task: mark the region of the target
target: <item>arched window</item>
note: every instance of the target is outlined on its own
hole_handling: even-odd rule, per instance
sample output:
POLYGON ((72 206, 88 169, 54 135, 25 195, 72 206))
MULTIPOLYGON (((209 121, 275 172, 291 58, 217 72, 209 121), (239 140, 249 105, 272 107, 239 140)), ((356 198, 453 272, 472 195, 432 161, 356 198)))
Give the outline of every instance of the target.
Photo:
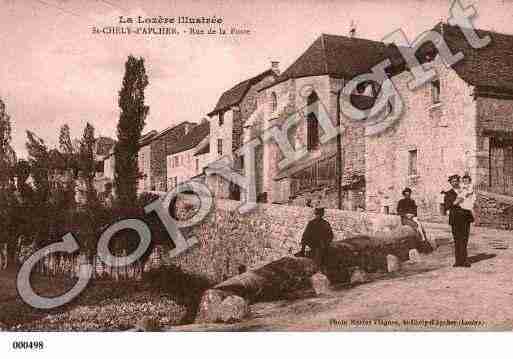
POLYGON ((272 92, 271 95, 271 111, 273 112, 277 110, 277 96, 275 92, 272 92))
POLYGON ((319 98, 314 90, 307 98, 307 105, 309 109, 307 117, 307 150, 316 150, 319 146, 319 125, 318 120, 316 115, 317 111, 317 106, 319 98))

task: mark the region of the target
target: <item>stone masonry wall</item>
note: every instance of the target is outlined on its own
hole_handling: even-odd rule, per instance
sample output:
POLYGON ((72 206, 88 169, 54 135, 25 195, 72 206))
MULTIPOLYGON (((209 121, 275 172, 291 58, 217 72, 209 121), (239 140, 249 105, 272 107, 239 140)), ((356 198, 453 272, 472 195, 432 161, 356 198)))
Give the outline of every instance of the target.
MULTIPOLYGON (((308 221, 313 218, 313 208, 304 207, 263 204, 259 204, 256 210, 243 215, 239 214, 237 208, 241 202, 226 200, 216 200, 214 209, 202 223, 192 228, 190 234, 195 235, 201 243, 171 260, 185 271, 204 275, 214 282, 218 282, 237 274, 240 265, 244 265, 249 269, 256 268, 264 264, 290 254, 295 253, 300 249, 300 240, 305 227, 308 221)), ((400 217, 358 212, 331 210, 327 210, 325 218, 331 223, 337 239, 341 239, 360 234, 371 234, 384 226, 394 228, 400 225, 400 217)), ((179 207, 183 208, 185 202, 179 201, 179 207)))
POLYGON ((412 78, 409 72, 404 72, 392 79, 404 103, 404 112, 392 127, 382 133, 366 137, 366 148, 367 210, 382 212, 384 207, 389 206, 394 213, 403 188, 407 186, 413 189, 413 197, 417 202, 420 217, 446 221, 443 217, 438 219, 441 190, 448 189, 447 177, 454 173, 462 174, 468 171, 474 178, 476 171, 476 104, 473 98, 473 87, 465 83, 452 69, 448 69, 436 59, 435 66, 440 82, 440 103, 432 104, 431 83, 427 83, 415 90, 409 90, 407 84, 412 78), (417 151, 417 175, 409 175, 409 153, 412 149, 417 151))
POLYGON ((506 196, 484 191, 479 191, 477 194, 477 199, 475 209, 476 225, 481 225, 504 229, 513 229, 513 197, 506 196))
MULTIPOLYGON (((341 89, 343 83, 342 79, 335 79, 328 76, 313 76, 282 82, 260 92, 258 99, 258 109, 263 115, 258 119, 263 122, 262 127, 265 129, 275 125, 282 125, 287 118, 306 105, 308 99, 304 96, 310 93, 304 89, 310 88, 316 91, 320 101, 319 105, 324 107, 333 125, 336 125, 337 117, 337 97, 336 92, 341 89), (275 93, 278 99, 278 109, 273 112, 271 104, 272 93, 275 93)), ((365 174, 365 145, 362 126, 341 115, 341 123, 345 130, 342 136, 342 148, 344 152, 344 159, 343 178, 346 183, 356 176, 365 174)), ((264 167, 263 171, 264 185, 264 191, 268 193, 269 201, 283 200, 285 194, 289 192, 284 186, 278 184, 273 180, 279 171, 277 164, 283 157, 278 146, 271 140, 264 144, 264 167)), ((304 118, 298 125, 289 129, 289 139, 296 148, 307 145, 307 122, 304 118)), ((318 149, 310 152, 304 160, 309 159, 321 158, 328 153, 333 153, 336 149, 336 137, 326 143, 322 143, 318 149)), ((357 195, 362 191, 357 191, 353 193, 346 193, 347 198, 357 199, 357 195)), ((353 204, 348 204, 348 208, 355 208, 353 204)), ((322 128, 319 127, 320 134, 322 138, 322 128)), ((365 204, 360 199, 357 204, 365 204)), ((301 161, 297 162, 294 166, 300 165, 301 161)))
POLYGON ((502 99, 486 97, 479 97, 476 99, 477 109, 477 167, 475 184, 481 184, 490 185, 489 181, 490 161, 490 138, 495 133, 508 133, 513 136, 513 100, 509 99, 502 99))

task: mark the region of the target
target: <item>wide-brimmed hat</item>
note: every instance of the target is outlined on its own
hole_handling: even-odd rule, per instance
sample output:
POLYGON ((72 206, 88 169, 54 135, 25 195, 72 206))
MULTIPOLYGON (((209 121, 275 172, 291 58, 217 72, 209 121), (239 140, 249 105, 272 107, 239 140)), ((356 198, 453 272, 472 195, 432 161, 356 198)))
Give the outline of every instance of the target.
POLYGON ((460 176, 456 174, 454 174, 448 177, 448 181, 450 182, 455 179, 459 181, 460 181, 460 176))
POLYGON ((406 193, 410 193, 411 195, 412 191, 409 187, 407 187, 403 189, 402 194, 404 195, 406 193))

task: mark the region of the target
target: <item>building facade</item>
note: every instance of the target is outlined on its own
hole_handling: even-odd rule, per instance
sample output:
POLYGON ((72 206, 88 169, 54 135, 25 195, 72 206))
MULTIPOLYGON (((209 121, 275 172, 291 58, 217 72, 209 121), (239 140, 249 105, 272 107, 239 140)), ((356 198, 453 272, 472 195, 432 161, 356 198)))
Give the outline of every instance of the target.
POLYGON ((172 126, 161 132, 153 138, 150 144, 150 186, 151 190, 162 191, 168 191, 167 156, 170 155, 173 148, 196 124, 191 122, 182 122, 182 123, 172 126))
POLYGON ((151 187, 152 183, 151 180, 152 176, 151 171, 151 143, 158 133, 158 132, 154 130, 147 133, 141 137, 140 146, 138 153, 138 166, 141 177, 138 182, 138 194, 145 192, 151 191, 151 187))
POLYGON ((168 190, 175 188, 179 184, 187 181, 201 174, 202 174, 205 163, 204 157, 208 156, 208 153, 196 156, 196 154, 205 141, 209 136, 210 123, 206 120, 191 129, 187 135, 180 139, 170 151, 166 161, 167 166, 168 184, 168 190))
MULTIPOLYGON (((205 162, 212 162, 226 156, 233 161, 236 170, 240 170, 242 166, 241 158, 236 155, 236 151, 241 147, 243 140, 243 128, 245 123, 257 108, 257 102, 258 90, 274 82, 279 74, 279 67, 277 62, 272 62, 270 69, 256 76, 242 82, 236 85, 222 94, 213 110, 208 115, 210 119, 209 152, 208 158, 205 162)), ((224 198, 240 199, 240 188, 219 176, 215 175, 207 178, 207 184, 216 196, 224 198)))
MULTIPOLYGON (((264 141, 262 152, 262 166, 257 168, 257 188, 268 202, 301 205, 321 205, 333 208, 338 207, 338 195, 337 138, 328 134, 330 127, 336 129, 339 123, 342 130, 340 156, 342 195, 342 208, 354 210, 365 206, 365 150, 364 129, 360 124, 347 118, 340 109, 341 99, 341 90, 346 82, 363 73, 370 71, 371 67, 389 55, 393 59, 392 70, 400 65, 396 61, 398 54, 397 49, 378 42, 350 37, 322 34, 272 85, 262 88, 258 96, 258 108, 246 125, 245 140, 248 141, 268 131, 275 126, 286 130, 289 140, 296 151, 302 149, 306 152, 301 158, 284 167, 278 165, 284 158, 276 141, 272 139, 264 141), (325 117, 329 124, 325 129, 319 116, 325 117), (288 126, 287 122, 294 118, 298 119, 294 126, 288 126)), ((376 89, 370 84, 361 88, 351 96, 351 100, 357 108, 371 101, 376 89)))
POLYGON ((432 48, 421 49, 419 53, 425 63, 436 70, 436 75, 432 80, 413 91, 409 90, 407 83, 413 79, 409 72, 403 72, 391 78, 404 103, 404 113, 394 125, 382 133, 365 137, 365 142, 367 189, 366 206, 369 211, 393 213, 404 187, 411 187, 421 217, 437 220, 443 215, 441 191, 448 189, 447 177, 453 174, 469 174, 478 193, 478 202, 475 210, 478 221, 484 224, 507 220, 507 211, 513 204, 513 102, 513 64, 512 60, 513 36, 483 31, 477 31, 480 37, 490 36, 492 43, 481 49, 472 49, 459 29, 445 24, 440 24, 434 29, 444 34, 444 39, 453 53, 461 51, 465 57, 449 69, 432 48))

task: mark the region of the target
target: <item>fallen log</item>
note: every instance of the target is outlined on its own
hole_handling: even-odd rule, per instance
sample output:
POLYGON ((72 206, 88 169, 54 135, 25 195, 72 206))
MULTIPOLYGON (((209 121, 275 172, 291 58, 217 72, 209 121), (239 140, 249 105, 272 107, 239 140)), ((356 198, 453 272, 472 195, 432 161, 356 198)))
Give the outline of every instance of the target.
POLYGON ((306 258, 288 256, 267 264, 262 267, 231 278, 215 286, 214 289, 219 290, 245 298, 251 302, 282 299, 284 298, 284 293, 288 293, 309 287, 308 279, 320 269, 312 259, 306 258))
POLYGON ((195 321, 198 323, 222 321, 225 320, 226 312, 231 312, 230 304, 225 301, 233 296, 244 299, 248 304, 254 302, 282 299, 286 298, 288 294, 311 287, 309 280, 312 275, 318 272, 318 267, 313 260, 308 258, 292 257, 288 256, 267 264, 260 268, 249 271, 229 279, 204 292, 198 310, 195 321))
MULTIPOLYGON (((221 304, 226 298, 234 295, 242 298, 250 303, 291 298, 291 293, 312 289, 311 277, 319 271, 319 267, 312 259, 304 257, 287 256, 258 268, 231 278, 206 291, 203 295, 197 318, 198 323, 211 321, 220 316, 219 309, 221 304)), ((416 230, 407 226, 402 226, 392 231, 375 234, 371 236, 360 235, 331 243, 327 251, 324 271, 331 283, 338 282, 350 282, 351 277, 350 268, 358 267, 368 272, 375 271, 379 269, 387 270, 386 255, 393 255, 404 261, 408 259, 410 249, 420 249, 422 245, 421 237, 416 230)))
POLYGON ((431 250, 430 245, 422 240, 417 230, 409 226, 400 226, 391 231, 374 233, 372 236, 364 235, 356 236, 331 243, 327 254, 326 263, 326 273, 331 282, 342 282, 349 281, 351 275, 346 270, 351 267, 358 267, 368 272, 374 272, 387 269, 387 264, 386 255, 393 255, 398 257, 400 261, 405 261, 409 259, 409 251, 416 248, 420 253, 425 253, 431 250))

